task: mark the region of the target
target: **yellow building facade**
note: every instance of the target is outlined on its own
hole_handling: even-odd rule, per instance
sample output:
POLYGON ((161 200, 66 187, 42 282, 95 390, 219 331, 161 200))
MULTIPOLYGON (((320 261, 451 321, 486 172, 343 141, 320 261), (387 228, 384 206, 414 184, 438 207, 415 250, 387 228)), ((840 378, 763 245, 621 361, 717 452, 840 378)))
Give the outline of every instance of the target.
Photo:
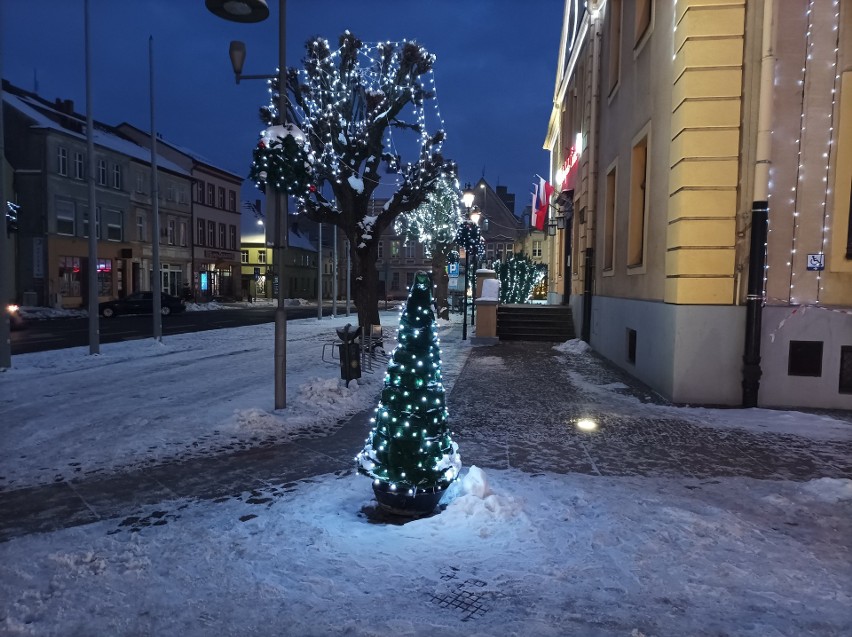
POLYGON ((545 143, 551 154, 551 180, 557 188, 556 204, 570 221, 559 240, 572 242, 570 274, 551 280, 553 297, 572 306, 578 329, 596 350, 675 402, 736 405, 744 402, 744 351, 760 371, 748 383, 759 382, 759 405, 852 408, 852 234, 850 230, 850 182, 852 178, 852 24, 852 9, 834 0, 609 0, 585 3, 567 0, 552 114, 545 143), (749 269, 762 273, 759 293, 748 295, 749 269), (753 250, 750 244, 753 227, 766 232, 765 247, 753 250), (768 224, 752 212, 768 205, 768 224))

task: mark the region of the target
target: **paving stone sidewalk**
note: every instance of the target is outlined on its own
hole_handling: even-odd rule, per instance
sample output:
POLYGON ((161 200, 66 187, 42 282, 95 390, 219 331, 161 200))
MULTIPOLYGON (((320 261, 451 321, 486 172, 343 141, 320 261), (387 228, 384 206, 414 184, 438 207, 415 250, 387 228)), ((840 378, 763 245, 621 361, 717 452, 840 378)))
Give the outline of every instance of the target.
MULTIPOLYGON (((595 355, 557 355, 550 343, 501 343, 473 349, 447 400, 453 426, 465 464, 497 469, 516 468, 526 472, 582 473, 606 476, 678 476, 702 479, 729 476, 801 481, 822 477, 852 478, 852 442, 814 441, 797 436, 703 427, 678 418, 673 408, 658 412, 641 408, 643 404, 666 406, 664 401, 595 355), (636 400, 606 400, 572 379, 572 372, 596 385, 616 387, 616 393, 636 400), (574 424, 578 417, 593 417, 600 425, 595 432, 580 431, 574 424)), ((134 514, 150 506, 183 498, 210 500, 286 490, 294 482, 329 473, 347 474, 353 470, 353 460, 369 429, 370 409, 354 416, 332 435, 171 462, 117 474, 0 492, 0 542, 31 533, 45 532, 117 517, 135 521, 134 514)))

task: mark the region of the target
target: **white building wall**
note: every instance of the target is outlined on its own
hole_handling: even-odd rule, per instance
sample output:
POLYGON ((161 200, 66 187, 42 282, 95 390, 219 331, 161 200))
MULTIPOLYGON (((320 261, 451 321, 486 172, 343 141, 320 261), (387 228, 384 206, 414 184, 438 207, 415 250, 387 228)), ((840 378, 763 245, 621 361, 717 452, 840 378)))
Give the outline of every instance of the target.
POLYGON ((760 384, 759 402, 760 406, 783 407, 794 406, 833 409, 852 409, 852 394, 840 394, 839 388, 841 346, 852 347, 852 313, 811 306, 766 306, 763 311, 761 352, 763 376, 760 384), (820 377, 792 376, 788 375, 788 363, 790 340, 823 341, 822 373, 820 377))
POLYGON ((744 307, 676 305, 659 302, 594 296, 592 310, 591 345, 599 353, 673 402, 715 405, 739 405, 742 397, 740 368, 743 354, 745 312, 744 307), (636 331, 636 363, 628 361, 628 328, 636 331))

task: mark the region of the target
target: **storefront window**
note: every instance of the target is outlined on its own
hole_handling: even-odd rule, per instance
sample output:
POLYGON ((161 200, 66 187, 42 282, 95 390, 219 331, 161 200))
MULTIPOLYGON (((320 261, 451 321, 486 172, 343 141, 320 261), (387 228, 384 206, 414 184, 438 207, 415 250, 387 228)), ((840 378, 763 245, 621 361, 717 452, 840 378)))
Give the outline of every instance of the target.
POLYGON ((59 256, 59 292, 64 296, 81 296, 81 270, 79 257, 59 256))
POLYGON ((98 290, 98 296, 111 296, 112 292, 112 264, 111 259, 97 259, 97 266, 98 290))

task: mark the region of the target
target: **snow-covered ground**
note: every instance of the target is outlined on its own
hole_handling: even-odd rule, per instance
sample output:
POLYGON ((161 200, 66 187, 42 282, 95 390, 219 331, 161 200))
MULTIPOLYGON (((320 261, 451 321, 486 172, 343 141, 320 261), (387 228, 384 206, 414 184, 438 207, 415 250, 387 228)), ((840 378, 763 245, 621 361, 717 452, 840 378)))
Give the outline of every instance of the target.
MULTIPOLYGON (((615 477, 475 468, 468 457, 463 479, 445 496, 442 514, 398 526, 371 522, 369 481, 347 474, 321 476, 214 501, 172 500, 145 507, 130 517, 15 538, 0 545, 0 635, 438 635, 719 636, 852 635, 852 480, 817 476, 805 482, 737 478, 615 477)), ((339 368, 321 362, 322 344, 331 340, 333 327, 357 320, 353 318, 291 321, 288 325, 288 409, 272 410, 272 325, 263 325, 103 346, 101 355, 91 358, 85 348, 16 356, 13 369, 0 375, 0 489, 8 490, 194 454, 212 454, 234 441, 329 433, 352 413, 375 406, 383 375, 381 368, 347 390, 339 380, 339 368)), ((573 357, 563 373, 603 407, 639 409, 648 417, 675 418, 713 428, 733 428, 818 441, 849 441, 851 425, 827 416, 763 410, 687 409, 641 402, 585 372, 584 344, 572 340, 553 354, 573 357)), ((472 347, 459 339, 457 322, 440 325, 445 383, 451 392, 472 347)), ((482 373, 500 361, 481 356, 482 373)), ((532 427, 536 414, 516 414, 532 427)), ((393 326, 396 313, 387 313, 382 323, 393 326)))

